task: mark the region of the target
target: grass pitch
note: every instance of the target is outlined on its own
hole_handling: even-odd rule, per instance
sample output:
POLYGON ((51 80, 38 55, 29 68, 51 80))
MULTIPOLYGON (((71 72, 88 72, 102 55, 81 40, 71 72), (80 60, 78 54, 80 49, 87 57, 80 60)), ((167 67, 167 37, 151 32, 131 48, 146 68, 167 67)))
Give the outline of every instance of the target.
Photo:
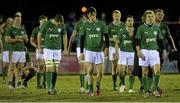
MULTIPOLYGON (((9 91, 7 84, 3 84, 2 82, 2 78, 0 76, 0 102, 180 102, 180 75, 178 74, 161 74, 160 86, 163 90, 163 95, 159 98, 153 97, 155 96, 151 96, 148 98, 144 98, 143 95, 139 95, 138 90, 139 86, 139 82, 137 77, 136 76, 134 87, 135 93, 133 94, 129 94, 127 89, 124 93, 117 93, 115 96, 112 87, 112 80, 111 75, 104 75, 103 79, 101 83, 102 93, 102 95, 97 97, 95 94, 93 97, 88 97, 86 93, 82 94, 79 93, 80 84, 78 75, 59 75, 57 81, 56 87, 57 93, 57 95, 49 95, 47 94, 47 90, 43 89, 36 89, 36 77, 34 77, 30 80, 28 84, 29 88, 25 90, 23 89, 16 89, 12 91, 9 91)), ((128 76, 126 76, 126 87, 128 87, 128 76)), ((117 86, 119 83, 119 77, 117 80, 117 86)), ((94 82, 94 90, 95 88, 95 80, 94 82)), ((96 78, 94 75, 94 79, 96 80, 96 78)))

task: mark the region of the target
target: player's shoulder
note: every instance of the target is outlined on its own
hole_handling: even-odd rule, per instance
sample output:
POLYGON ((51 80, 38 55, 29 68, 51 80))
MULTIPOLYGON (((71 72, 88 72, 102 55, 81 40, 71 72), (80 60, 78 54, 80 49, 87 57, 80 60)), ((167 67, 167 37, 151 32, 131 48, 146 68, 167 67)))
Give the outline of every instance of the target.
POLYGON ((96 23, 97 22, 101 24, 105 24, 106 26, 106 23, 104 21, 97 19, 96 23))
POLYGON ((142 28, 146 27, 146 24, 142 23, 144 24, 140 24, 138 27, 138 28, 142 28))
POLYGON ((38 26, 34 28, 33 31, 38 31, 39 30, 39 26, 38 26))

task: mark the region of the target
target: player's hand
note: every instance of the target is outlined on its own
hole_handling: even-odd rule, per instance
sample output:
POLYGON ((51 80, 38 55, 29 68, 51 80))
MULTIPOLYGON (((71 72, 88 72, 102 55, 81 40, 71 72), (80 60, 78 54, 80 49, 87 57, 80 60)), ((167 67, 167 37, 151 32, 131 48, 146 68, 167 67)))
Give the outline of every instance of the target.
POLYGON ((114 60, 118 60, 119 59, 119 55, 120 54, 116 53, 114 55, 113 53, 114 60))
POLYGON ((82 53, 80 53, 79 60, 84 60, 85 58, 84 59, 84 54, 82 53))
POLYGON ((137 52, 138 57, 142 59, 143 60, 145 60, 145 57, 143 53, 141 52, 137 52))
POLYGON ((67 50, 63 50, 63 53, 66 57, 67 53, 67 50))
POLYGON ((70 51, 69 48, 66 52, 68 56, 70 55, 70 51))
POLYGON ((173 52, 177 52, 177 48, 175 48, 171 51, 173 52))
POLYGON ((38 51, 40 54, 43 54, 43 49, 41 48, 39 48, 38 51))
POLYGON ((104 55, 105 57, 109 55, 109 48, 105 48, 104 53, 104 55))
POLYGON ((166 50, 163 50, 162 58, 165 59, 167 58, 167 54, 166 50))

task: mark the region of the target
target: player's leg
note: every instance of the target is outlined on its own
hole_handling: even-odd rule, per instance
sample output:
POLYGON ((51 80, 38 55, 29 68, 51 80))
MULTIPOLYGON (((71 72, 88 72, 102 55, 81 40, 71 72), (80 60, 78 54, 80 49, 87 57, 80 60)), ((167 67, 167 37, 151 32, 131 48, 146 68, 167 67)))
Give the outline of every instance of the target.
POLYGON ((44 76, 45 72, 45 62, 43 56, 43 54, 41 54, 37 51, 36 50, 36 54, 37 66, 37 88, 39 89, 43 88, 44 83, 45 81, 44 82, 45 78, 45 74, 44 76), (41 80, 42 78, 40 77, 43 77, 43 81, 41 80))
POLYGON ((3 81, 5 84, 6 80, 5 77, 7 74, 8 69, 9 65, 9 51, 3 51, 2 55, 2 59, 3 63, 2 66, 2 73, 3 81))
POLYGON ((57 75, 59 68, 61 57, 61 50, 53 50, 53 56, 54 54, 53 61, 53 70, 55 71, 52 71, 52 83, 51 87, 50 87, 53 92, 53 94, 56 94, 55 86, 56 86, 57 75))
POLYGON ((134 93, 133 87, 134 83, 135 77, 132 73, 133 69, 133 65, 129 65, 128 68, 128 72, 127 72, 129 76, 129 91, 127 92, 131 93, 134 93))
POLYGON ((36 73, 34 68, 32 67, 27 67, 23 68, 22 80, 23 80, 22 84, 23 88, 27 88, 28 86, 28 82, 36 73))
POLYGON ((81 93, 85 92, 85 64, 84 60, 80 60, 79 58, 80 54, 80 48, 79 47, 76 49, 77 53, 77 57, 79 62, 80 68, 80 72, 79 70, 80 76, 80 91, 81 93))
POLYGON ((140 82, 139 92, 141 95, 143 90, 142 81, 142 69, 140 65, 139 67, 139 56, 138 58, 137 53, 135 50, 134 56, 134 60, 133 73, 134 76, 137 76, 140 82))
POLYGON ((117 91, 116 80, 117 82, 117 67, 118 63, 117 65, 117 60, 113 60, 115 61, 112 61, 112 74, 113 86, 113 90, 116 91, 117 91))
POLYGON ((51 89, 53 84, 52 83, 53 72, 55 72, 54 68, 53 55, 53 51, 48 49, 44 49, 44 56, 45 60, 46 72, 46 81, 47 85, 46 85, 48 90, 48 94, 52 94, 53 90, 51 89))
POLYGON ((120 80, 120 82, 119 87, 120 85, 119 91, 120 93, 124 92, 125 88, 125 74, 126 66, 121 64, 119 64, 118 67, 119 74, 118 72, 120 80))
POLYGON ((153 69, 154 74, 153 77, 153 86, 154 90, 153 94, 157 97, 160 97, 160 95, 158 91, 158 86, 160 78, 160 61, 159 52, 157 51, 152 51, 153 56, 152 54, 150 58, 151 59, 150 62, 153 69))
POLYGON ((15 73, 16 83, 16 88, 21 88, 21 71, 23 67, 25 62, 26 62, 25 53, 24 51, 18 51, 20 52, 15 52, 13 53, 17 56, 15 57, 17 62, 18 62, 16 65, 15 73))
POLYGON ((127 56, 125 52, 121 51, 119 53, 120 60, 119 58, 118 63, 118 73, 120 80, 120 82, 119 87, 120 85, 119 91, 120 93, 124 92, 125 88, 125 74, 127 62, 127 56))
POLYGON ((97 95, 100 95, 100 84, 102 79, 103 73, 103 64, 96 64, 97 76, 96 87, 97 91, 96 89, 97 95))
POLYGON ((94 64, 89 62, 86 62, 87 69, 88 81, 88 91, 89 89, 88 95, 93 96, 93 72, 94 64))
POLYGON ((151 55, 148 50, 143 49, 142 51, 141 49, 142 54, 145 56, 145 60, 142 60, 142 58, 139 58, 139 64, 142 68, 142 82, 144 89, 145 93, 144 97, 146 98, 149 97, 148 81, 148 67, 150 63, 148 62, 150 62, 148 56, 151 55))
POLYGON ((98 97, 101 93, 100 85, 103 75, 104 72, 103 71, 104 55, 104 53, 102 52, 94 52, 96 53, 95 60, 97 75, 96 88, 96 94, 98 97))
POLYGON ((111 63, 112 66, 111 71, 112 78, 113 84, 113 90, 116 91, 117 91, 116 83, 117 77, 117 70, 116 72, 117 68, 117 60, 115 56, 115 48, 113 47, 109 47, 109 59, 111 63))
POLYGON ((88 91, 89 89, 88 94, 89 96, 93 96, 93 70, 95 62, 95 61, 94 57, 95 59, 94 54, 95 56, 94 52, 86 50, 85 55, 85 59, 87 72, 88 78, 88 91))
POLYGON ((134 52, 127 52, 128 57, 127 61, 128 69, 127 67, 127 72, 129 75, 129 93, 134 93, 133 87, 134 83, 135 77, 133 74, 133 69, 134 65, 133 67, 134 63, 134 52))

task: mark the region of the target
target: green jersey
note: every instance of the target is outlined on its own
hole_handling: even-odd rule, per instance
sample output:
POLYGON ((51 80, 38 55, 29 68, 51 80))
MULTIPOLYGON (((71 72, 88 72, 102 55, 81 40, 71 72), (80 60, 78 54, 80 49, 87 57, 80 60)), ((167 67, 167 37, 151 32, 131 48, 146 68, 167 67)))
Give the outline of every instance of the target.
MULTIPOLYGON (((33 29, 31 36, 32 37, 34 38, 34 42, 37 46, 38 42, 37 37, 39 30, 40 32, 40 27, 37 27, 33 29)), ((44 35, 42 35, 42 47, 44 47, 44 35)))
POLYGON ((5 33, 2 33, 2 37, 3 47, 3 51, 10 51, 11 45, 11 44, 5 42, 5 33))
POLYGON ((108 31, 110 40, 110 45, 111 47, 115 47, 115 41, 114 43, 113 39, 116 39, 118 35, 118 33, 121 28, 125 28, 125 24, 122 22, 118 24, 120 25, 115 25, 113 22, 111 23, 106 27, 108 27, 108 31))
POLYGON ((160 22, 160 26, 159 26, 162 33, 163 38, 165 41, 165 39, 170 37, 170 32, 169 28, 166 24, 162 22, 161 24, 160 22))
MULTIPOLYGON (((24 36, 28 36, 27 35, 25 28, 23 27, 17 28, 12 26, 8 28, 5 33, 5 36, 11 36, 11 38, 16 38, 24 36)), ((15 51, 24 51, 24 42, 16 42, 12 44, 11 43, 11 47, 10 50, 15 51)))
POLYGON ((122 28, 122 30, 121 28, 118 34, 118 39, 120 43, 119 46, 121 51, 130 52, 134 52, 133 47, 132 40, 133 42, 133 37, 130 36, 129 33, 126 28, 122 28))
MULTIPOLYGON (((80 20, 75 24, 74 29, 73 31, 77 33, 76 35, 78 35, 80 39, 80 37, 79 33, 80 31, 81 26, 82 28, 83 22, 84 21, 80 20)), ((80 47, 80 41, 78 41, 78 47, 80 47)))
POLYGON ((44 46, 45 48, 54 50, 61 49, 62 43, 62 35, 67 35, 67 33, 66 29, 65 24, 61 24, 57 26, 51 22, 51 20, 50 20, 46 22, 45 23, 45 24, 41 27, 39 32, 41 32, 44 36, 44 41, 45 39, 44 44, 44 46))
POLYGON ((137 32, 135 38, 140 39, 141 43, 140 41, 141 45, 140 44, 141 48, 141 49, 156 50, 158 50, 158 46, 157 42, 158 40, 156 39, 163 39, 162 34, 160 28, 156 25, 148 26, 147 24, 143 24, 139 26, 137 30, 137 32))
POLYGON ((85 36, 86 44, 85 42, 86 46, 85 49, 87 50, 100 52, 101 51, 103 50, 103 37, 104 33, 108 33, 107 27, 105 23, 103 21, 97 20, 94 22, 92 22, 88 21, 84 23, 80 33, 85 36))

